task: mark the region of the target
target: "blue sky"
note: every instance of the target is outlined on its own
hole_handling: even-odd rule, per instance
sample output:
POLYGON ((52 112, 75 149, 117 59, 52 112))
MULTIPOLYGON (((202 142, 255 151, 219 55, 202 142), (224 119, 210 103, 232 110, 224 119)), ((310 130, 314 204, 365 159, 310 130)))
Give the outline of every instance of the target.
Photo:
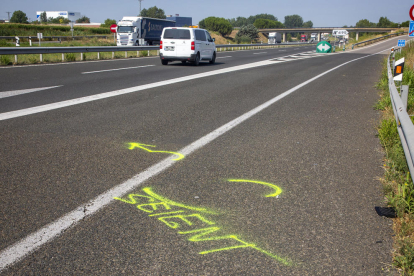
MULTIPOLYGON (((313 0, 292 0, 288 1, 266 0, 255 1, 239 0, 209 0, 205 1, 193 0, 142 0, 142 8, 147 8, 155 6, 164 10, 167 15, 181 14, 180 16, 192 17, 194 25, 207 16, 214 16, 228 18, 245 17, 262 13, 274 14, 283 24, 285 15, 299 14, 306 21, 310 20, 314 23, 314 27, 340 27, 344 25, 354 25, 359 19, 367 19, 376 24, 381 16, 385 16, 393 22, 401 22, 410 20, 409 11, 414 1, 404 0, 393 1, 387 0, 347 0, 343 1, 313 0)), ((0 11, 0 18, 7 19, 7 12, 13 12, 17 10, 23 10, 32 21, 36 18, 36 11, 71 11, 78 12, 90 18, 92 22, 102 22, 108 18, 119 20, 124 16, 135 16, 139 14, 139 0, 118 0, 114 1, 106 0, 40 0, 36 1, 30 0, 1 0, 0 11)))

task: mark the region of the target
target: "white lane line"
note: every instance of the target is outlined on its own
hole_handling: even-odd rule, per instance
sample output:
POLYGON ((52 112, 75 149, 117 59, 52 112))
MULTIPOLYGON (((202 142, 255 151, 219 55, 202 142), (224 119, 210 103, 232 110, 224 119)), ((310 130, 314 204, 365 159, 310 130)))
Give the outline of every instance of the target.
POLYGON ((133 69, 140 68, 151 67, 156 65, 144 65, 144 66, 128 67, 124 68, 120 68, 104 70, 94 71, 86 72, 82 72, 82 74, 88 74, 95 73, 106 72, 122 70, 133 69))
POLYGON ((61 108, 98 100, 121 95, 140 91, 144 90, 163 86, 210 76, 232 72, 252 68, 274 64, 271 60, 262 61, 248 64, 231 67, 217 70, 173 79, 158 82, 114 91, 93 95, 75 99, 54 103, 20 110, 12 111, 0 114, 0 121, 23 116, 29 115, 61 108))
MULTIPOLYGON (((79 222, 87 217, 92 215, 114 201, 113 197, 122 197, 138 187, 145 181, 159 174, 167 169, 175 163, 172 156, 152 166, 128 180, 99 195, 87 203, 78 207, 74 210, 26 237, 5 249, 0 252, 0 272, 7 267, 17 262, 36 250, 41 246, 59 236, 70 227, 74 227, 79 222)), ((384 52, 381 52, 354 59, 337 66, 318 75, 290 89, 233 120, 215 130, 180 150, 179 153, 187 156, 206 145, 214 140, 273 104, 308 84, 339 68, 355 61, 369 57, 384 52)))
POLYGON ((231 56, 226 56, 222 57, 216 57, 216 59, 229 58, 233 57, 231 56))
POLYGON ((264 54, 268 52, 260 52, 258 53, 252 53, 255 54, 264 54))
POLYGON ((280 51, 287 51, 285 50, 277 50, 280 51))
POLYGON ((27 89, 10 91, 0 92, 0 98, 4 98, 18 95, 35 92, 45 90, 60 87, 64 85, 58 85, 60 86, 56 86, 37 88, 27 89))

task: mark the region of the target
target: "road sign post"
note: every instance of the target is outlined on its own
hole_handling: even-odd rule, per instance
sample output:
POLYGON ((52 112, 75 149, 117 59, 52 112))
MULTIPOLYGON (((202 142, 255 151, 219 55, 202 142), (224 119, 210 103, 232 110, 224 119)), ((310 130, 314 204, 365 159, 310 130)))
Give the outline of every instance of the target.
POLYGON ((72 29, 70 29, 72 33, 72 38, 73 36, 74 26, 74 22, 72 21, 70 21, 69 24, 71 28, 72 29))
POLYGON ((397 46, 400 47, 405 47, 406 41, 407 40, 398 40, 398 42, 397 46))
POLYGON ((43 38, 43 34, 41 33, 37 33, 37 37, 39 41, 39 46, 41 46, 41 39, 43 38))
POLYGON ((116 44, 116 38, 117 26, 116 24, 112 24, 110 27, 110 30, 113 34, 114 32, 114 41, 116 44))
POLYGON ((414 37, 414 21, 410 21, 409 28, 409 37, 414 37))
POLYGON ((414 5, 413 5, 410 10, 409 14, 411 19, 414 21, 414 5))

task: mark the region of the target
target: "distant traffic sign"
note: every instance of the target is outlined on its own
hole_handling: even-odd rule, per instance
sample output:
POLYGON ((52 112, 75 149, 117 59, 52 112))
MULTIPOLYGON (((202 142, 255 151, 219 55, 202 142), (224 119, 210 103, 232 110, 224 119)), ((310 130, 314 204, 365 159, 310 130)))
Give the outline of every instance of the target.
POLYGON ((398 45, 396 46, 401 47, 405 47, 406 40, 398 40, 398 45))
POLYGON ((322 41, 318 43, 316 47, 316 52, 319 53, 328 53, 332 52, 332 47, 329 43, 325 41, 322 41))
POLYGON ((332 33, 332 35, 337 36, 344 36, 348 34, 348 31, 346 30, 333 30, 332 33))
POLYGON ((110 27, 110 29, 112 33, 116 33, 117 29, 117 25, 116 24, 112 24, 110 27))
POLYGON ((413 5, 410 10, 409 14, 411 19, 414 20, 414 5, 413 5))
POLYGON ((409 28, 409 35, 410 37, 414 37, 414 21, 410 21, 409 28))

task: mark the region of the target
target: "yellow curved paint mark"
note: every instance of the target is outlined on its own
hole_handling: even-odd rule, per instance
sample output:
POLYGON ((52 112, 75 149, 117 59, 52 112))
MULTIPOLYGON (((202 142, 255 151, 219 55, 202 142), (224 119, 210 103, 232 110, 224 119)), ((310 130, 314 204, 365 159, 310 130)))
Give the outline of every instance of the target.
POLYGON ((176 160, 175 161, 183 159, 185 156, 182 154, 177 152, 163 151, 157 151, 151 150, 145 147, 151 147, 155 148, 157 146, 153 145, 150 145, 138 143, 128 143, 129 145, 128 149, 132 150, 136 148, 139 148, 151 153, 162 153, 173 154, 179 156, 175 159, 172 160, 176 160))
POLYGON ((210 211, 204 208, 195 207, 179 203, 163 197, 159 195, 152 191, 153 190, 149 187, 147 187, 142 189, 145 193, 154 198, 158 200, 167 204, 172 205, 183 208, 195 211, 212 214, 219 214, 213 211, 210 211))
POLYGON ((228 179, 229 182, 242 182, 259 184, 267 186, 275 190, 275 192, 270 194, 266 195, 266 197, 275 197, 281 194, 282 193, 282 189, 279 187, 273 184, 265 182, 259 181, 250 180, 242 179, 228 179))

